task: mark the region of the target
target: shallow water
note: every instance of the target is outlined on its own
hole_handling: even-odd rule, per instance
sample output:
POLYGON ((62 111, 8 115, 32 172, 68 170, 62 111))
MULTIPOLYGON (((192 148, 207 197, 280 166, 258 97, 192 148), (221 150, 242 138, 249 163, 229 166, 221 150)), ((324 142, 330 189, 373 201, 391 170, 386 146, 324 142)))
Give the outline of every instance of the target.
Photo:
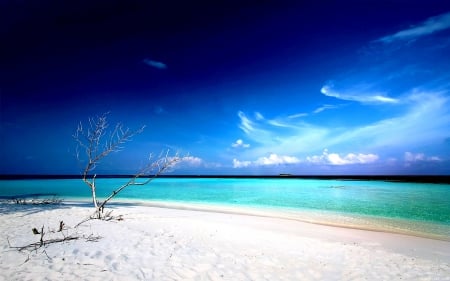
MULTIPOLYGON (((143 201, 147 200, 152 201, 183 203, 191 203, 260 209, 268 209, 286 212, 296 211, 335 215, 354 220, 363 218, 392 220, 395 226, 397 220, 407 221, 419 228, 430 228, 430 224, 444 227, 444 236, 450 227, 450 184, 403 183, 399 182, 330 180, 290 179, 194 178, 159 178, 145 186, 131 186, 124 190, 117 198, 143 201)), ((0 180, 0 195, 5 196, 39 193, 57 194, 60 198, 69 199, 90 198, 90 189, 80 180, 72 179, 56 180, 0 180)), ((112 190, 125 183, 127 179, 97 179, 97 191, 100 198, 110 194, 112 190)))

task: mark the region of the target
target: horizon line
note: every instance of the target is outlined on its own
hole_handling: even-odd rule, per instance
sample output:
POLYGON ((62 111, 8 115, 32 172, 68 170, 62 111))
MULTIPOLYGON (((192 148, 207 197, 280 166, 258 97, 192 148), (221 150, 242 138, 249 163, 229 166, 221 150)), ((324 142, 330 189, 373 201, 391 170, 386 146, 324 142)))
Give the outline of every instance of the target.
MULTIPOLYGON (((276 179, 319 179, 330 180, 334 179, 347 180, 379 180, 388 181, 409 182, 432 183, 446 183, 450 184, 450 175, 429 175, 425 174, 421 175, 389 174, 384 175, 380 174, 374 175, 335 175, 331 174, 325 175, 299 175, 289 174, 267 175, 200 175, 202 174, 194 175, 185 175, 182 174, 178 175, 160 175, 156 178, 227 178, 242 178, 255 179, 259 178, 276 179)), ((75 174, 0 174, 0 180, 40 179, 81 179, 81 175, 75 174)), ((105 174, 101 175, 97 175, 96 178, 130 178, 136 176, 132 174, 105 174)), ((147 175, 140 178, 147 178, 152 177, 155 175, 147 175)))

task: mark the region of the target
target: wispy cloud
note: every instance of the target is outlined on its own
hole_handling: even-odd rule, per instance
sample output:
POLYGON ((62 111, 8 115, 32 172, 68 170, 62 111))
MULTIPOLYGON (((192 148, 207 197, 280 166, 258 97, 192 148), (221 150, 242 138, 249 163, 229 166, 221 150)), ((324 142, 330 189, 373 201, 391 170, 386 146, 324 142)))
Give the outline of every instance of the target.
POLYGON ((149 59, 144 59, 143 62, 147 65, 154 68, 161 69, 167 69, 167 65, 165 63, 149 59))
POLYGON ((271 139, 270 132, 264 129, 264 124, 267 124, 267 120, 261 119, 257 115, 255 120, 251 120, 244 112, 240 111, 239 110, 238 114, 240 121, 239 128, 244 131, 247 135, 247 136, 251 136, 252 140, 259 143, 268 141, 269 137, 271 139))
MULTIPOLYGON (((183 170, 195 168, 198 168, 205 165, 204 161, 201 158, 193 156, 186 156, 179 158, 177 162, 168 169, 167 172, 172 172, 176 170, 183 170)), ((170 162, 170 161, 174 160, 174 157, 168 157, 168 161, 170 162)))
POLYGON ((349 153, 342 156, 336 153, 329 153, 326 148, 321 155, 309 156, 306 158, 307 162, 315 164, 341 165, 364 164, 370 164, 376 162, 379 158, 379 156, 375 154, 349 153))
POLYGON ((362 126, 349 129, 333 138, 335 144, 350 142, 354 145, 359 144, 369 146, 375 148, 388 147, 397 148, 404 147, 419 146, 429 142, 438 141, 446 136, 446 131, 450 129, 450 114, 448 109, 449 103, 448 98, 438 93, 419 93, 411 93, 406 99, 408 109, 403 113, 395 117, 387 118, 371 123, 362 126))
POLYGON ((267 124, 271 124, 270 125, 282 128, 289 128, 293 126, 288 123, 283 121, 284 120, 276 119, 270 119, 272 120, 267 120, 267 124))
POLYGON ((290 119, 300 118, 303 117, 308 116, 308 113, 298 113, 290 115, 287 117, 290 119))
MULTIPOLYGON (((318 107, 311 112, 313 114, 317 114, 322 112, 326 110, 332 109, 336 109, 340 107, 340 105, 325 104, 319 107, 318 107)), ((304 112, 300 113, 298 113, 292 114, 287 116, 288 119, 294 119, 298 118, 305 117, 309 116, 311 114, 304 112)))
MULTIPOLYGON (((270 137, 279 136, 278 143, 268 142, 259 147, 255 146, 249 152, 259 155, 268 151, 280 154, 290 153, 310 163, 333 165, 345 165, 353 163, 379 165, 382 159, 387 159, 383 162, 402 169, 408 166, 418 168, 429 167, 433 165, 445 165, 449 149, 444 140, 449 137, 450 127, 450 66, 445 60, 450 46, 447 34, 450 30, 450 13, 445 13, 425 20, 414 25, 370 42, 363 47, 364 52, 360 52, 354 62, 349 62, 349 69, 340 69, 320 90, 324 96, 353 102, 346 107, 335 108, 338 127, 328 126, 324 115, 317 116, 313 111, 305 118, 299 119, 287 117, 285 121, 296 126, 289 134, 280 134, 276 128, 263 128, 270 131, 270 137), (346 117, 352 116, 346 109, 354 110, 354 114, 361 114, 360 118, 352 120, 346 117), (337 153, 321 152, 324 146, 337 153), (378 105, 363 109, 360 105, 378 105), (406 152, 418 150, 425 150, 420 153, 406 152)), ((319 113, 327 109, 319 107, 315 111, 319 113)), ((333 105, 332 98, 327 104, 333 105)))
POLYGON ((315 109, 313 112, 315 114, 325 111, 325 110, 334 109, 338 108, 340 106, 334 105, 332 105, 326 104, 322 106, 315 109))
POLYGON ((269 120, 250 120, 243 112, 239 112, 240 122, 239 126, 246 135, 246 137, 257 144, 246 152, 250 157, 255 158, 270 152, 275 153, 289 154, 289 150, 295 153, 306 151, 324 139, 327 132, 326 129, 315 126, 313 126, 303 122, 298 123, 295 119, 285 118, 278 118, 277 124, 275 124, 269 120))
POLYGON ((201 158, 192 156, 186 156, 181 158, 181 163, 184 163, 193 166, 198 166, 202 164, 203 162, 203 160, 201 158))
POLYGON ((252 147, 241 151, 235 162, 235 166, 246 167, 259 163, 270 162, 270 155, 289 155, 303 160, 300 165, 315 164, 343 168, 347 165, 358 164, 367 168, 382 162, 401 167, 407 162, 417 166, 438 164, 440 159, 447 159, 448 147, 444 140, 449 137, 450 127, 450 66, 442 61, 450 44, 444 44, 442 49, 436 50, 432 48, 436 43, 442 42, 442 36, 432 36, 418 44, 405 45, 401 44, 384 44, 395 40, 412 39, 450 28, 450 12, 427 20, 412 27, 383 38, 382 44, 370 42, 371 54, 360 57, 345 71, 340 71, 320 89, 322 95, 336 99, 330 99, 322 106, 308 110, 302 108, 290 115, 271 116, 267 113, 245 114, 243 110, 239 112, 239 126, 245 135, 245 139, 252 143, 252 147), (331 108, 336 113, 330 121, 326 120, 327 115, 320 113, 331 108), (425 149, 424 154, 414 153, 404 155, 404 151, 415 151, 425 149), (344 108, 338 100, 353 101, 344 108), (324 147, 328 148, 334 153, 323 152, 324 147), (378 105, 369 107, 363 105, 378 105))
POLYGON ((399 99, 391 98, 386 96, 381 93, 364 93, 353 91, 342 93, 340 93, 334 90, 332 85, 326 85, 321 88, 321 93, 326 96, 333 97, 338 99, 351 101, 355 101, 363 103, 394 104, 399 102, 399 99))
MULTIPOLYGON (((244 113, 240 111, 240 127, 247 138, 255 142, 254 146, 245 150, 241 156, 247 159, 256 159, 268 153, 273 153, 279 155, 294 155, 298 157, 306 157, 310 152, 319 151, 326 147, 339 151, 345 151, 346 156, 350 151, 361 150, 377 154, 379 150, 387 153, 388 151, 409 150, 434 143, 439 144, 447 137, 450 130, 450 101, 445 95, 438 93, 414 92, 404 96, 404 103, 401 111, 396 110, 395 116, 385 117, 373 122, 363 123, 357 126, 328 127, 311 123, 302 122, 286 117, 279 120, 289 128, 276 126, 265 120, 250 120, 244 113)), ((352 159, 341 156, 346 162, 352 159)))
POLYGON ((446 13, 437 16, 431 17, 424 21, 418 24, 407 29, 401 30, 395 33, 381 38, 377 40, 385 43, 390 43, 397 40, 408 40, 415 39, 422 36, 430 35, 430 34, 450 28, 450 13, 446 13))
POLYGON ((247 117, 242 111, 239 111, 238 114, 239 117, 241 122, 240 123, 239 127, 246 133, 248 134, 249 133, 255 131, 255 129, 252 121, 248 118, 247 117))
POLYGON ((419 153, 405 152, 404 158, 405 162, 412 163, 410 162, 429 161, 442 161, 442 159, 440 157, 436 156, 427 156, 423 153, 419 153))
POLYGON ((252 162, 250 161, 240 161, 236 159, 233 159, 233 168, 243 168, 248 167, 252 165, 252 162))
POLYGON ((237 148, 249 148, 250 146, 250 144, 246 144, 242 139, 239 139, 237 140, 233 143, 231 145, 232 147, 237 148))
POLYGON ((259 112, 255 112, 255 116, 256 120, 264 120, 265 119, 263 115, 259 112))
POLYGON ((281 165, 285 165, 296 164, 302 162, 298 158, 293 156, 279 155, 273 153, 268 156, 266 157, 267 156, 260 157, 253 161, 247 161, 249 160, 242 161, 235 159, 233 159, 233 167, 236 168, 242 168, 252 166, 262 166, 281 165))
MULTIPOLYGON (((183 165, 194 166, 198 166, 204 163, 204 162, 201 158, 193 156, 182 156, 184 157, 180 157, 178 162, 177 162, 176 166, 183 165)), ((175 159, 174 157, 170 157, 168 158, 169 162, 175 159)))

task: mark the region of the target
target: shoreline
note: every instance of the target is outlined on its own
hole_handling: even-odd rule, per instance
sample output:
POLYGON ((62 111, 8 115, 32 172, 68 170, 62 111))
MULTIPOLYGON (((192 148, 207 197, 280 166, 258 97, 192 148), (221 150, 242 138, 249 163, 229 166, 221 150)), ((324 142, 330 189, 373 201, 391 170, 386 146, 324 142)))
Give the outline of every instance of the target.
MULTIPOLYGON (((450 241, 450 225, 427 221, 420 221, 395 218, 373 216, 347 213, 342 213, 324 210, 296 209, 259 206, 240 206, 229 204, 220 204, 214 203, 206 204, 202 202, 169 201, 157 200, 139 200, 128 198, 118 198, 108 203, 107 208, 113 209, 122 206, 139 206, 163 208, 179 210, 185 210, 226 214, 245 215, 259 217, 276 218, 332 227, 352 229, 405 235, 445 241, 450 241)), ((88 197, 74 197, 63 200, 59 205, 74 206, 78 206, 86 208, 92 208, 92 199, 88 197)))
MULTIPOLYGON (((0 238, 0 279, 11 280, 101 280, 308 280, 378 280, 417 279, 450 280, 450 242, 406 235, 329 226, 273 217, 160 207, 152 207, 120 201, 110 205, 109 210, 114 210, 113 214, 123 216, 121 221, 108 221, 91 220, 76 229, 71 227, 92 212, 86 201, 75 201, 57 206, 9 205, 10 212, 0 214, 0 231, 6 235, 0 238), (20 253, 10 249, 8 245, 23 245, 40 239, 31 233, 31 227, 39 227, 43 225, 50 230, 56 227, 62 219, 66 225, 65 235, 73 233, 102 236, 98 242, 88 242, 81 240, 59 243, 27 253, 20 253)), ((51 235, 57 236, 62 234, 47 232, 51 235)))
MULTIPOLYGON (((313 224, 341 228, 379 232, 405 235, 445 241, 450 241, 450 226, 445 225, 432 222, 390 218, 351 214, 346 214, 321 210, 307 210, 263 207, 257 206, 245 206, 245 207, 233 205, 210 204, 187 202, 148 200, 119 199, 112 202, 112 206, 120 206, 121 204, 132 205, 183 210, 229 214, 273 218, 296 221, 313 224), (428 230, 433 229, 435 232, 423 231, 424 228, 428 230)), ((76 204, 79 203, 90 203, 90 200, 67 200, 63 202, 76 204)))

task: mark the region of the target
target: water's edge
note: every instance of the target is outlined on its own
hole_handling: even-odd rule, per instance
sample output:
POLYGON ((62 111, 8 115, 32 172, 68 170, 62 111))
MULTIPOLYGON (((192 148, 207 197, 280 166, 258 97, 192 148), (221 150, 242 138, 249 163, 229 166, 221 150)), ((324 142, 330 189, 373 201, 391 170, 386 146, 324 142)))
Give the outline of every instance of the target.
MULTIPOLYGON (((443 240, 450 240, 450 185, 440 184, 397 183, 378 181, 313 180, 309 179, 239 179, 197 178, 187 179, 157 178, 150 186, 130 187, 115 198, 108 207, 136 205, 147 205, 158 207, 250 215, 281 218, 325 225, 405 234, 443 240)), ((68 179, 36 180, 0 180, 0 199, 6 200, 27 198, 33 200, 33 197, 56 196, 63 200, 83 202, 85 206, 92 205, 89 190, 81 181, 68 179)), ((127 179, 106 178, 97 180, 97 198, 102 199, 109 195, 114 188, 124 183, 127 179)), ((12 209, 5 204, 4 209, 8 213, 12 209)))
MULTIPOLYGON (((443 225, 430 222, 405 220, 371 216, 338 213, 323 211, 294 210, 275 208, 247 207, 240 207, 232 205, 208 204, 201 203, 147 200, 120 199, 112 202, 109 208, 118 209, 122 206, 143 206, 157 208, 163 208, 180 210, 206 212, 263 217, 290 220, 313 224, 344 228, 398 234, 450 242, 450 226, 443 225)), ((76 198, 78 199, 65 200, 63 204, 71 204, 76 205, 91 206, 91 200, 76 198)))

